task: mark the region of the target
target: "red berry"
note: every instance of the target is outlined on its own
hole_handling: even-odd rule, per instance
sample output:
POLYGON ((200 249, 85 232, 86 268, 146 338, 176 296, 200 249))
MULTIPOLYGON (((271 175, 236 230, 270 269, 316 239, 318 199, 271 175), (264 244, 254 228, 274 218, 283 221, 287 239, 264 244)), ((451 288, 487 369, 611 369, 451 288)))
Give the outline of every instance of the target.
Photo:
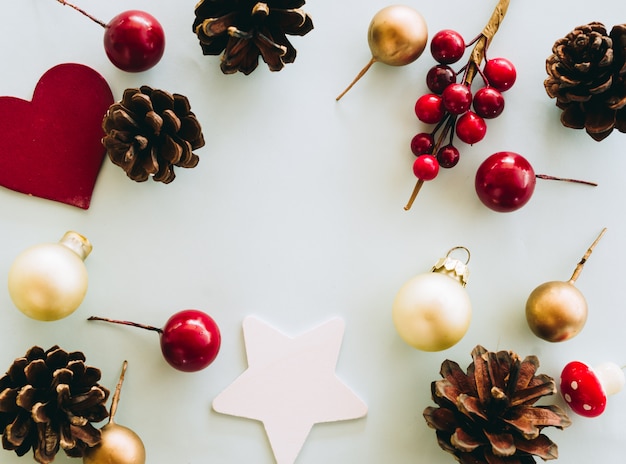
POLYGON ((181 311, 175 314, 168 320, 163 328, 160 341, 162 353, 165 359, 172 367, 185 372, 193 372, 201 370, 211 364, 216 357, 220 349, 221 339, 219 328, 213 319, 205 313, 201 311, 189 309, 181 311))
POLYGON ((519 209, 529 201, 534 191, 536 180, 535 172, 529 162, 519 154, 512 152, 498 152, 487 158, 478 168, 475 179, 475 186, 476 192, 481 202, 490 209, 500 212, 510 212, 519 209))
POLYGON ((456 115, 464 113, 470 108, 472 101, 472 95, 471 91, 467 85, 454 83, 448 86, 442 93, 442 101, 445 109, 451 113, 456 115))
POLYGON ((493 87, 483 87, 475 93, 473 101, 473 107, 475 112, 480 116, 487 119, 491 119, 500 115, 504 108, 505 100, 501 93, 493 87))
POLYGON ((463 55, 465 51, 465 43, 463 38, 457 31, 447 29, 437 32, 432 38, 430 46, 431 54, 435 60, 442 64, 449 64, 457 62, 463 55))
POLYGON ((428 154, 432 151, 434 144, 434 138, 432 134, 426 133, 418 133, 412 138, 410 146, 413 154, 417 156, 424 154, 428 154))
POLYGON ((434 93, 440 95, 444 91, 447 86, 456 82, 456 74, 453 69, 446 65, 440 64, 431 68, 427 73, 426 80, 427 87, 434 93))
POLYGON ((416 101, 415 110, 416 115, 420 121, 429 124, 434 124, 438 122, 443 118, 444 110, 441 97, 434 94, 427 94, 422 96, 416 101))
POLYGON ((450 144, 445 146, 441 147, 437 153, 437 160, 442 168, 451 168, 455 166, 458 162, 460 158, 460 154, 459 150, 455 147, 450 144))
POLYGON ((437 176, 439 169, 439 165, 436 158, 431 155, 425 154, 417 157, 414 162, 413 167, 413 171, 416 177, 421 180, 426 181, 432 180, 437 176))
POLYGON ((482 140, 486 133, 486 124, 483 118, 471 111, 468 111, 458 118, 456 125, 456 133, 460 140, 468 144, 473 144, 482 140))
POLYGON ((163 29, 159 22, 152 16, 145 12, 137 10, 130 10, 117 15, 106 25, 104 37, 104 45, 107 56, 114 65, 122 70, 130 72, 140 72, 151 68, 159 62, 164 52, 165 44, 165 38, 163 29))
POLYGON ((504 58, 495 58, 487 61, 484 68, 483 72, 489 86, 493 87, 501 92, 504 92, 512 87, 516 80, 516 70, 513 64, 508 60, 504 58))

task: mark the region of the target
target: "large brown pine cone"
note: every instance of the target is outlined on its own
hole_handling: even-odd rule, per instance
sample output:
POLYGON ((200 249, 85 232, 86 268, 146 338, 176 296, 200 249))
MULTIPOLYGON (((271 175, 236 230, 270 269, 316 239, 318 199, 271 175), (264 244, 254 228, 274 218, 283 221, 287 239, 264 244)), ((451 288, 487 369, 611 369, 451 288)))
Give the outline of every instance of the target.
POLYGON ((614 26, 609 35, 602 23, 593 22, 577 27, 563 38, 556 41, 552 49, 552 54, 546 61, 546 69, 549 77, 543 82, 547 93, 551 98, 556 98, 556 105, 563 110, 561 121, 564 126, 579 129, 585 129, 593 139, 599 141, 607 137, 615 127, 621 132, 626 132, 626 87, 624 79, 625 67, 626 25, 614 26))
POLYGON ((521 360, 517 354, 509 351, 490 352, 478 345, 472 352, 473 361, 464 374, 457 363, 447 360, 443 362, 440 373, 443 379, 431 383, 432 397, 438 407, 427 407, 423 413, 428 425, 436 430, 438 443, 442 449, 452 454, 461 464, 535 464, 534 455, 546 460, 557 458, 558 453, 557 446, 545 435, 541 433, 543 428, 553 426, 562 429, 570 425, 571 421, 559 406, 532 406, 541 397, 554 394, 556 390, 555 381, 549 376, 535 373, 540 363, 534 355, 521 360))
POLYGON ((52 462, 60 448, 69 456, 80 457, 88 447, 92 447, 100 442, 101 432, 91 424, 102 421, 109 416, 105 405, 110 392, 98 383, 101 377, 100 369, 85 365, 85 356, 80 352, 67 352, 55 346, 46 351, 35 345, 22 357, 16 359, 4 376, 0 378, 0 430, 3 448, 15 451, 17 455, 23 456, 32 448, 35 461, 44 464, 52 462))
POLYGON ((296 50, 288 39, 287 35, 303 36, 313 29, 312 18, 301 9, 306 0, 267 0, 263 2, 252 0, 200 0, 195 9, 195 19, 192 28, 199 40, 204 55, 219 55, 223 52, 221 62, 222 73, 231 74, 239 71, 247 75, 257 68, 260 55, 271 71, 280 71, 286 63, 292 63, 296 57, 296 50))
POLYGON ((106 134, 102 141, 112 162, 122 168, 133 181, 144 182, 152 175, 154 180, 168 184, 175 179, 174 167, 193 168, 199 163, 199 157, 191 151, 204 146, 204 140, 200 124, 191 110, 189 102, 185 96, 151 88, 147 86, 143 86, 138 89, 134 88, 125 90, 121 101, 112 105, 103 119, 103 128, 106 134))

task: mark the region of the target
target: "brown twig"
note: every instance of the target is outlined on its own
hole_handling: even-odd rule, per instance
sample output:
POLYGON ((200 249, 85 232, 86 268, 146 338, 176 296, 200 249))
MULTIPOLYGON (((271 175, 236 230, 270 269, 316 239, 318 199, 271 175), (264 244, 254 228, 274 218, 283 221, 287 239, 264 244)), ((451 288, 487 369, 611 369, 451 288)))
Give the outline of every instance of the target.
POLYGON ((370 60, 357 75, 354 79, 343 92, 336 97, 336 101, 338 101, 357 83, 366 73, 370 68, 376 61, 376 58, 372 57, 370 60))
POLYGON ((122 385, 124 380, 125 374, 127 368, 128 362, 125 360, 123 363, 122 370, 113 396, 110 410, 109 415, 109 423, 113 423, 120 397, 122 385))
POLYGON ((157 332, 157 333, 162 334, 163 330, 160 328, 152 326, 137 323, 129 321, 117 320, 110 319, 96 316, 91 316, 86 320, 91 321, 101 321, 118 324, 123 325, 131 326, 157 332))
POLYGON ((98 24, 105 28, 107 27, 107 24, 93 16, 77 6, 64 0, 56 0, 63 5, 68 6, 79 12, 93 21, 98 24))
POLYGON ((595 247, 605 233, 607 229, 605 226, 595 240, 588 249, 580 261, 577 265, 569 281, 570 284, 573 284, 577 279, 582 271, 584 265, 595 247))

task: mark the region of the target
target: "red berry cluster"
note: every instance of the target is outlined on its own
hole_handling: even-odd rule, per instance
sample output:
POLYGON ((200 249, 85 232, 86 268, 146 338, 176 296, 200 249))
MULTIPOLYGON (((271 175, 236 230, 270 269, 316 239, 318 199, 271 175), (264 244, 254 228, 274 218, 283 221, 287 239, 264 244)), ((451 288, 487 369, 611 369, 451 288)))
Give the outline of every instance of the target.
POLYGON ((504 99, 502 93, 512 87, 516 79, 516 70, 512 63, 503 57, 487 60, 482 70, 473 58, 456 73, 449 65, 457 62, 465 55, 466 45, 462 36, 454 30, 446 29, 435 34, 431 40, 430 49, 433 58, 439 63, 429 70, 426 77, 426 83, 430 92, 420 97, 415 104, 415 113, 419 120, 428 124, 436 124, 432 132, 422 132, 415 135, 411 142, 411 149, 416 158, 413 165, 413 172, 420 181, 432 180, 438 175, 439 167, 452 168, 458 163, 460 156, 459 150, 453 145, 454 134, 464 143, 473 144, 482 140, 485 136, 487 127, 485 119, 491 119, 500 115, 504 108, 504 99), (484 85, 473 94, 471 89, 473 79, 476 73, 481 75, 484 85), (457 82, 457 77, 462 74, 461 82, 457 82))

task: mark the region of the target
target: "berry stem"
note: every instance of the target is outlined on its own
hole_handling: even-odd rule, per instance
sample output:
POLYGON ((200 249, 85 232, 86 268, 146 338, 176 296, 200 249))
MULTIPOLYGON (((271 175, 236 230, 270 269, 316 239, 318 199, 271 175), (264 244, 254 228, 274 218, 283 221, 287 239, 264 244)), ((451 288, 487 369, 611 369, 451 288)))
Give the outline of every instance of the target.
POLYGON ((408 202, 404 208, 405 211, 408 211, 412 206, 421 188, 424 183, 424 180, 420 179, 419 179, 416 184, 408 202))
POLYGON ((580 261, 577 265, 569 281, 570 284, 573 284, 575 282, 582 271, 584 265, 595 247, 605 233, 607 229, 605 226, 595 240, 588 249, 580 261))
POLYGON ((487 24, 482 31, 475 44, 470 55, 469 62, 465 72, 463 82, 470 85, 478 71, 482 62, 485 57, 485 52, 500 26, 507 12, 510 0, 499 0, 487 24))
POLYGON ((111 406, 109 414, 109 423, 113 423, 120 397, 122 385, 124 380, 125 374, 127 368, 128 362, 125 360, 123 363, 122 370, 117 384, 115 390, 112 400, 111 406))
POLYGON ((107 26, 107 24, 91 15, 82 9, 75 5, 66 1, 67 0, 56 0, 63 5, 68 6, 79 12, 104 28, 108 27, 107 26))
POLYGON ((376 57, 372 57, 370 60, 357 75, 354 79, 343 92, 336 97, 336 101, 338 101, 357 83, 365 74, 376 61, 376 57))
MULTIPOLYGON (((447 113, 441 123, 437 126, 433 132, 433 136, 441 127, 442 129, 438 136, 431 152, 431 153, 435 157, 441 146, 449 132, 450 134, 450 145, 452 142, 454 132, 450 130, 454 127, 456 120, 456 115, 452 115, 447 113)), ((422 179, 418 179, 418 180, 407 203, 404 208, 405 211, 410 210, 424 182, 422 179)))
POLYGON ((592 186, 598 186, 598 184, 594 182, 582 180, 567 178, 556 177, 554 176, 542 174, 536 174, 536 178, 540 179, 549 180, 554 180, 568 182, 577 183, 592 186))
POLYGON ((162 334, 163 330, 160 328, 152 326, 137 323, 129 321, 117 320, 110 319, 96 316, 91 316, 86 320, 91 321, 101 321, 118 324, 131 326, 157 332, 157 333, 162 334))

